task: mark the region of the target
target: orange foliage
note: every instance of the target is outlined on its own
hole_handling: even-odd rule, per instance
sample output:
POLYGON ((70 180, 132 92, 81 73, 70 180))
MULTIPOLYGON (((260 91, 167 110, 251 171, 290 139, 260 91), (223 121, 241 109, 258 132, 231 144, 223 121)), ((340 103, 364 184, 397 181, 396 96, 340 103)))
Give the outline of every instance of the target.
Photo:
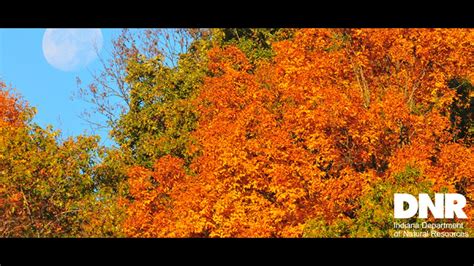
POLYGON ((0 81, 0 127, 9 126, 20 126, 23 122, 21 114, 23 108, 19 98, 15 97, 8 89, 7 91, 4 83, 0 81))
POLYGON ((134 202, 128 202, 127 215, 130 218, 125 221, 125 233, 130 236, 139 237, 181 237, 194 232, 202 232, 204 227, 203 220, 197 215, 191 215, 193 209, 198 209, 205 204, 202 189, 193 177, 186 175, 183 170, 183 161, 168 155, 163 157, 155 164, 154 171, 150 171, 141 167, 133 167, 129 170, 130 182, 130 195, 134 198, 134 202), (189 208, 189 219, 181 219, 189 208))
MULTIPOLYGON (((23 110, 18 98, 7 90, 5 84, 0 81, 0 130, 7 130, 11 127, 16 127, 22 125, 23 121, 21 115, 23 110)), ((3 221, 0 224, 0 234, 3 235, 3 233, 9 226, 10 220, 14 217, 22 217, 24 214, 21 207, 23 203, 23 194, 18 191, 9 191, 4 183, 0 181, 0 210, 2 213, 1 217, 3 221)), ((4 145, 3 134, 0 134, 0 145, 4 145)), ((0 170, 2 167, 2 159, 0 154, 0 170)))
POLYGON ((432 181, 435 190, 445 187, 450 191, 463 191, 472 206, 474 162, 472 148, 453 142, 448 118, 444 115, 455 95, 446 82, 454 77, 462 77, 472 80, 474 30, 467 29, 302 29, 297 32, 292 40, 275 43, 276 56, 273 62, 258 62, 254 70, 241 50, 231 46, 212 49, 209 55, 209 68, 211 75, 206 80, 195 103, 200 115, 199 126, 193 136, 199 141, 200 156, 190 166, 191 174, 186 174, 181 160, 167 156, 157 162, 153 171, 135 167, 130 170, 130 191, 133 198, 128 209, 128 219, 125 226, 130 236, 149 236, 270 237, 301 237, 304 223, 309 219, 320 216, 332 219, 353 216, 360 197, 368 185, 381 179, 386 179, 403 170, 407 164, 413 164, 420 168, 425 178, 432 181))

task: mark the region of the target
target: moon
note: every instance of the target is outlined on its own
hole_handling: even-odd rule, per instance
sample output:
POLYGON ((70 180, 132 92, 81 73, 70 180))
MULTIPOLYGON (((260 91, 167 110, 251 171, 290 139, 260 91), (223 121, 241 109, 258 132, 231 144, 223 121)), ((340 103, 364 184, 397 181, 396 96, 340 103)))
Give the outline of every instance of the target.
POLYGON ((102 48, 103 42, 103 37, 100 29, 46 29, 43 36, 42 46, 45 59, 49 64, 55 68, 66 72, 79 70, 85 67, 95 59, 102 48))

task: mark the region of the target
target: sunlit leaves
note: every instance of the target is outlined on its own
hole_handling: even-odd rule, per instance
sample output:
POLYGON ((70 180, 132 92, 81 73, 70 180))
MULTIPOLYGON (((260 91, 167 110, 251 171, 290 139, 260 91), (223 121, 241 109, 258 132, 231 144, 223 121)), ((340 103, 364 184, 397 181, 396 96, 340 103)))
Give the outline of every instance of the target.
MULTIPOLYGON (((75 138, 60 139, 59 132, 48 127, 44 129, 29 121, 33 111, 24 105, 20 105, 17 96, 7 93, 2 89, 0 93, 0 105, 2 105, 0 120, 7 123, 0 125, 0 200, 0 234, 4 237, 64 237, 102 235, 106 232, 101 225, 94 223, 103 216, 96 212, 95 206, 100 202, 104 213, 108 212, 107 203, 99 198, 101 188, 98 184, 94 170, 94 165, 98 164, 98 137, 92 136, 79 136, 75 138)), ((111 223, 115 218, 108 217, 111 223)))
POLYGON ((101 112, 110 114, 111 135, 120 146, 108 149, 98 147, 96 138, 83 136, 60 141, 59 133, 49 128, 44 129, 28 121, 34 112, 9 91, 0 92, 0 169, 3 236, 65 236, 200 237, 297 237, 306 236, 383 237, 390 236, 391 213, 393 192, 461 192, 468 200, 467 215, 473 215, 472 77, 474 31, 470 29, 212 29, 207 30, 174 31, 174 36, 165 31, 146 31, 138 38, 126 32, 115 42, 115 59, 90 88, 89 94, 101 112), (179 53, 167 53, 159 42, 181 36, 179 53), (110 100, 115 92, 123 101, 119 111, 110 100), (109 87, 108 78, 115 80, 118 90, 109 87))
MULTIPOLYGON (((264 56, 256 60, 244 42, 224 40, 230 36, 246 36, 253 31, 228 30, 220 32, 220 39, 208 53, 208 73, 193 103, 199 115, 196 130, 190 135, 197 141, 190 146, 201 154, 192 160, 187 174, 168 168, 181 163, 172 161, 160 171, 138 170, 131 174, 130 184, 136 188, 136 196, 167 192, 170 207, 163 211, 142 207, 149 220, 169 212, 158 224, 152 223, 147 229, 132 225, 134 235, 235 237, 277 237, 302 236, 304 224, 314 218, 327 227, 338 221, 345 221, 336 228, 317 231, 322 235, 367 236, 386 236, 365 231, 373 227, 366 211, 372 209, 374 189, 384 184, 390 185, 396 175, 414 164, 421 172, 420 181, 434 191, 442 189, 466 192, 472 190, 472 147, 454 143, 449 115, 455 94, 447 85, 455 77, 472 78, 473 30, 452 29, 304 29, 295 31, 292 39, 272 43, 272 61, 264 56), (173 186, 166 185, 169 176, 175 176, 173 186), (162 180, 151 186, 158 173, 162 180)), ((387 210, 377 210, 372 214, 384 224, 387 210)))

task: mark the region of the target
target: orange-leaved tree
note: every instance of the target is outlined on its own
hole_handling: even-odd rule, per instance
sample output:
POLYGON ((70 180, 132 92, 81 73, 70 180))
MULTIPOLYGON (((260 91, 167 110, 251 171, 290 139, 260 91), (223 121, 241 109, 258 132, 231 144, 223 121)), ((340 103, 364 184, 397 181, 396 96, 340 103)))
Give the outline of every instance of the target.
MULTIPOLYGON (((468 200, 467 214, 472 214, 473 166, 472 139, 466 130, 472 121, 472 107, 469 101, 461 103, 458 87, 451 86, 454 80, 472 82, 472 68, 474 31, 467 29, 303 29, 295 32, 292 39, 273 43, 275 58, 250 63, 245 54, 234 46, 215 47, 209 51, 209 72, 194 102, 199 114, 198 126, 193 135, 198 141, 188 148, 200 154, 187 169, 179 159, 169 156, 159 159, 153 171, 138 167, 130 169, 130 189, 133 199, 130 203, 125 230, 132 236, 176 236, 243 237, 301 237, 305 226, 310 219, 322 220, 327 227, 338 221, 352 221, 353 228, 339 233, 346 236, 370 236, 377 235, 360 228, 370 226, 356 221, 370 222, 366 199, 381 182, 397 186, 407 168, 417 174, 405 174, 415 179, 413 183, 428 184, 430 191, 443 191, 464 193, 468 200)), ((382 212, 382 231, 391 219, 391 208, 382 212)), ((323 236, 324 228, 315 227, 310 235, 323 236)))

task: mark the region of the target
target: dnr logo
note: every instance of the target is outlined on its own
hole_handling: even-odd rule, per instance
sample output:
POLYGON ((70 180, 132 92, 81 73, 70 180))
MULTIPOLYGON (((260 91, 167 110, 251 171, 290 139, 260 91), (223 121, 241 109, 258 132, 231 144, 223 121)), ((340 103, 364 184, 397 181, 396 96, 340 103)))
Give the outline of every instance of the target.
POLYGON ((435 200, 434 204, 428 194, 419 194, 419 199, 410 194, 394 193, 394 218, 399 219, 406 218, 410 218, 414 216, 418 213, 418 218, 428 218, 428 210, 430 210, 435 219, 448 218, 454 218, 454 216, 461 219, 468 219, 463 209, 466 204, 466 198, 461 194, 452 193, 442 194, 439 193, 435 194, 435 200), (408 208, 404 209, 406 205, 408 208))

